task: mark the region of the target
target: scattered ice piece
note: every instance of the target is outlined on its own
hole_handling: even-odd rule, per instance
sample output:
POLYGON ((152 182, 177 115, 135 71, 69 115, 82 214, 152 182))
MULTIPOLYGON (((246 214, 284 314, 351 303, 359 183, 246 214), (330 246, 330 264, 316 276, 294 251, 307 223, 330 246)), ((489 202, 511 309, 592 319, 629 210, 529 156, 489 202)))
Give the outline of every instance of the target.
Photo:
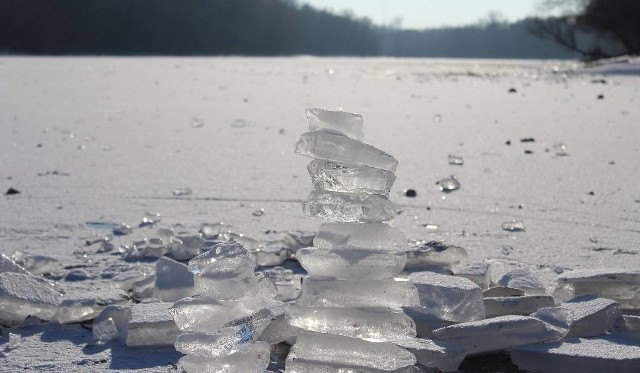
POLYGON ((8 272, 4 273, 0 273, 0 320, 11 322, 21 322, 30 315, 35 316, 44 320, 51 320, 55 313, 60 300, 60 294, 53 289, 49 284, 34 276, 21 273, 8 272))
POLYGON ((554 296, 561 301, 565 301, 580 295, 588 294, 617 301, 623 309, 640 309, 640 292, 638 289, 640 282, 640 269, 595 269, 593 270, 577 270, 566 272, 559 276, 558 283, 554 296))
POLYGON ((289 256, 288 243, 282 240, 262 242, 257 244, 254 253, 257 266, 277 266, 282 264, 289 256))
POLYGON ((524 224, 524 222, 520 220, 510 220, 512 221, 507 221, 502 223, 502 229, 507 231, 516 232, 523 232, 526 230, 524 224))
POLYGON ((60 260, 44 255, 38 255, 30 254, 19 250, 15 250, 11 257, 15 262, 23 266, 28 272, 36 275, 50 273, 54 272, 60 268, 60 260))
POLYGON ((570 338, 560 342, 547 343, 516 347, 510 351, 512 360, 521 370, 534 372, 555 373, 598 373, 602 372, 635 373, 640 371, 640 338, 621 334, 615 334, 594 338, 570 338))
POLYGON ((459 189, 461 185, 455 176, 451 176, 440 180, 435 183, 439 186, 439 190, 443 192, 448 193, 459 189))
POLYGON ((134 299, 139 301, 145 299, 152 298, 154 294, 155 282, 155 278, 156 278, 155 274, 141 279, 132 283, 132 294, 134 299))
POLYGON ((416 326, 413 320, 401 311, 385 308, 325 307, 320 307, 293 305, 288 308, 289 322, 292 326, 309 331, 363 339, 371 341, 385 341, 411 338, 416 336, 416 326))
POLYGON ((371 250, 396 251, 406 251, 408 244, 406 237, 400 230, 388 224, 382 223, 370 223, 366 224, 358 223, 323 223, 320 227, 319 231, 313 241, 313 246, 322 249, 338 249, 342 248, 353 247, 371 250))
POLYGON ((556 143, 553 145, 554 151, 556 156, 566 156, 570 155, 567 152, 567 148, 566 144, 559 142, 561 143, 556 143))
POLYGON ((182 187, 184 188, 178 188, 173 191, 173 195, 176 196, 182 196, 191 195, 192 193, 192 189, 187 187, 182 187))
POLYGON ((302 330, 291 325, 288 318, 284 314, 277 317, 273 320, 271 322, 262 333, 259 338, 260 341, 266 342, 272 345, 287 341, 291 346, 295 341, 297 335, 301 334, 302 330))
POLYGON ((204 121, 201 119, 196 117, 192 117, 194 118, 191 118, 190 123, 192 128, 200 128, 204 126, 204 121))
POLYGON ((222 358, 208 357, 201 357, 193 355, 188 355, 184 356, 179 360, 178 365, 187 372, 192 373, 225 373, 254 372, 258 373, 265 372, 269 363, 270 347, 267 343, 256 342, 251 344, 248 348, 230 355, 222 358))
POLYGON ((257 338, 262 330, 259 330, 257 334, 247 326, 238 328, 230 327, 224 328, 211 333, 203 333, 185 332, 180 334, 177 338, 175 344, 176 350, 185 354, 208 358, 222 358, 235 353, 242 352, 253 347, 252 341, 257 338))
POLYGON ((197 235, 185 236, 171 237, 170 252, 174 259, 179 260, 188 260, 193 258, 196 256, 201 254, 204 246, 204 239, 197 235))
POLYGON ((9 333, 8 343, 7 344, 7 348, 11 350, 18 348, 23 344, 24 339, 21 335, 14 333, 9 333))
POLYGON ((433 332, 434 336, 437 340, 452 342, 463 347, 467 355, 500 350, 533 343, 550 341, 561 339, 564 335, 561 331, 536 318, 525 316, 515 316, 509 315, 483 320, 452 325, 444 328, 438 329, 433 332))
POLYGON ((161 216, 159 213, 155 212, 146 212, 144 215, 140 224, 141 227, 155 224, 161 221, 161 216))
POLYGON ((485 262, 473 262, 466 265, 460 267, 454 270, 454 274, 457 276, 466 278, 477 284, 482 289, 487 289, 490 285, 491 281, 490 264, 485 262))
POLYGON ((439 114, 435 114, 432 119, 433 119, 433 122, 438 123, 440 123, 442 120, 442 116, 439 114))
POLYGON ((437 329, 445 327, 455 323, 451 321, 443 320, 440 318, 433 315, 432 311, 419 306, 417 307, 403 307, 404 313, 412 319, 416 325, 417 336, 421 338, 426 338, 430 339, 433 338, 433 331, 437 329))
POLYGON ((376 168, 364 166, 354 166, 316 159, 307 165, 307 169, 311 178, 314 190, 323 190, 339 192, 361 192, 388 196, 396 177, 393 172, 376 168))
POLYGON ((457 246, 447 245, 442 242, 434 241, 427 242, 421 241, 416 244, 418 245, 412 247, 408 254, 407 264, 405 268, 406 271, 414 271, 429 270, 436 271, 449 270, 451 266, 459 263, 468 257, 468 253, 464 248, 457 246))
POLYGON ((519 289, 510 288, 508 287, 496 286, 483 291, 483 298, 500 297, 507 297, 524 296, 525 292, 523 290, 519 289))
POLYGON ((390 280, 339 280, 323 278, 306 277, 303 282, 301 296, 298 301, 299 305, 334 307, 385 307, 398 309, 404 306, 418 306, 420 302, 417 289, 411 282, 390 280))
POLYGON ((439 274, 431 272, 417 272, 409 275, 409 281, 415 285, 418 291, 420 300, 420 305, 433 315, 444 320, 460 322, 480 320, 484 318, 485 314, 482 292, 479 286, 468 279, 459 277, 439 274))
POLYGON ((228 231, 231 226, 222 222, 216 223, 206 223, 202 224, 199 233, 205 238, 216 238, 220 234, 228 231))
POLYGON ((113 238, 112 234, 95 234, 85 240, 85 245, 89 246, 94 244, 97 243, 110 242, 113 238))
POLYGON ((555 305, 553 297, 548 295, 527 295, 525 296, 499 297, 485 297, 484 301, 486 316, 488 318, 509 315, 529 315, 545 307, 551 307, 555 305))
POLYGON ((119 338, 120 334, 118 329, 113 319, 108 317, 107 319, 99 321, 98 322, 94 321, 92 327, 92 334, 94 339, 100 343, 105 343, 119 338))
POLYGON ((611 300, 587 295, 583 295, 561 304, 557 307, 545 308, 538 310, 533 316, 538 318, 552 325, 562 328, 568 329, 567 337, 586 337, 597 336, 612 330, 617 320, 622 317, 622 311, 619 305, 615 302, 611 300))
POLYGON ((382 371, 392 371, 416 364, 416 358, 412 353, 393 344, 385 342, 369 342, 359 339, 325 334, 305 333, 298 336, 296 343, 291 349, 286 361, 287 372, 307 372, 303 366, 298 369, 298 364, 304 365, 305 363, 325 365, 334 369, 325 372, 336 372, 340 369, 350 369, 355 372, 362 371, 369 372, 375 369, 382 371))
POLYGON ((545 294, 546 290, 544 284, 528 270, 524 269, 517 269, 504 274, 497 283, 500 286, 523 290, 528 295, 534 295, 545 294))
POLYGON ((260 209, 256 210, 251 214, 254 216, 258 216, 256 217, 262 216, 266 213, 265 212, 264 208, 260 208, 260 209))
POLYGON ((0 273, 11 272, 19 273, 28 274, 28 272, 25 268, 18 264, 13 260, 4 254, 0 254, 0 273))
POLYGON ((397 214, 397 208, 395 204, 386 198, 381 196, 364 193, 352 193, 330 192, 319 191, 313 190, 304 204, 304 211, 305 215, 315 217, 320 217, 342 222, 381 222, 393 219, 397 214))
POLYGON ((122 341, 126 341, 127 328, 130 316, 130 310, 129 306, 115 305, 111 305, 105 307, 101 312, 93 321, 93 338, 103 343, 117 338, 122 341))
POLYGON ((138 304, 132 304, 130 310, 130 317, 127 328, 126 345, 130 347, 139 346, 148 346, 173 345, 179 333, 179 331, 169 312, 170 303, 142 303, 138 304))
POLYGON ((189 264, 189 268, 195 275, 214 278, 232 278, 253 276, 255 265, 255 260, 251 252, 245 246, 238 242, 223 242, 215 245, 208 251, 190 260, 189 264))
POLYGON ((192 296, 194 291, 194 282, 193 275, 185 264, 180 263, 167 257, 161 257, 156 263, 155 268, 154 297, 162 301, 167 301, 174 302, 185 297, 192 296))
POLYGON ((152 273, 152 268, 144 268, 135 268, 118 274, 112 277, 112 282, 115 286, 127 291, 133 290, 133 284, 150 276, 151 271, 152 273))
POLYGON ((282 239, 288 243, 290 253, 295 254, 296 251, 301 248, 313 246, 313 241, 316 235, 316 232, 302 231, 291 231, 282 233, 282 239))
POLYGON ((394 157, 381 150, 369 145, 342 135, 332 133, 321 130, 302 134, 296 146, 296 153, 308 157, 357 166, 366 166, 385 170, 395 172, 398 162, 394 157))
POLYGON ((311 247, 298 250, 297 254, 297 258, 300 263, 311 276, 334 276, 340 279, 368 279, 377 280, 390 279, 402 271, 406 263, 406 253, 374 251, 370 251, 359 249, 344 249, 328 250, 315 248, 311 247))
POLYGON ((132 233, 133 231, 132 227, 129 225, 125 223, 121 223, 121 224, 113 229, 113 234, 117 236, 127 235, 132 233))
POLYGON ((64 295, 52 320, 61 323, 75 323, 90 320, 96 317, 106 306, 113 305, 127 306, 130 302, 130 298, 122 289, 98 289, 94 291, 68 293, 64 295))
POLYGON ((354 139, 360 141, 363 139, 363 118, 361 115, 342 111, 332 111, 316 108, 308 108, 306 111, 306 115, 309 121, 309 131, 316 131, 323 130, 328 132, 337 133, 354 139))
POLYGON ((263 271, 264 275, 274 283, 277 289, 277 294, 274 300, 283 301, 291 301, 296 299, 300 296, 302 279, 305 276, 298 274, 294 274, 292 270, 277 266, 276 267, 270 268, 263 271))
POLYGON ((448 157, 448 161, 449 165, 457 165, 462 166, 464 163, 464 161, 462 157, 455 155, 449 154, 448 157))
POLYGON ((406 340, 391 341, 395 344, 409 351, 415 355, 418 364, 430 368, 436 368, 443 372, 457 371, 458 367, 465 357, 465 352, 461 347, 450 343, 437 342, 427 339, 404 339, 406 340))

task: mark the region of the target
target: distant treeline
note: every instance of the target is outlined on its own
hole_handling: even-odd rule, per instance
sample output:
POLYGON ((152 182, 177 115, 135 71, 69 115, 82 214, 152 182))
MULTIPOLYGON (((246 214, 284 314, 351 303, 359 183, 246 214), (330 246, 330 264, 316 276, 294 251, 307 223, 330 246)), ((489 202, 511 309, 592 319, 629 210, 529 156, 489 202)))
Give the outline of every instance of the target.
POLYGON ((492 23, 475 26, 417 31, 401 30, 376 26, 366 19, 355 18, 347 14, 338 15, 289 0, 0 0, 0 52, 22 54, 193 55, 287 55, 300 54, 323 55, 369 55, 453 57, 536 58, 569 58, 577 56, 565 51, 551 42, 538 39, 527 32, 526 21, 510 24, 492 23))

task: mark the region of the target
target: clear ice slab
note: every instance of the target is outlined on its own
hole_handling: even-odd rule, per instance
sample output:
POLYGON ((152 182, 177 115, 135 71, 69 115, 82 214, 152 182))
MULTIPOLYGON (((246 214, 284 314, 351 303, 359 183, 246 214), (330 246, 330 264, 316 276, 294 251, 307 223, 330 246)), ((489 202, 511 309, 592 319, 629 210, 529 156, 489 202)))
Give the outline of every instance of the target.
POLYGON ((546 293, 545 287, 543 283, 529 271, 525 269, 516 269, 505 274, 499 279, 497 284, 500 286, 505 287, 520 289, 524 291, 526 295, 537 295, 546 293))
POLYGON ((416 364, 416 358, 412 353, 393 344, 385 342, 370 342, 359 339, 327 334, 305 333, 298 336, 296 343, 291 349, 286 362, 286 372, 307 372, 294 366, 306 362, 332 367, 334 372, 349 368, 357 372, 361 371, 370 372, 366 369, 375 369, 383 371, 394 371, 416 364))
POLYGON ((399 251, 403 252, 407 250, 408 244, 406 237, 400 230, 386 223, 323 223, 320 227, 319 231, 313 241, 313 246, 322 249, 338 249, 350 247, 360 248, 370 250, 395 251, 399 251))
POLYGON ((297 304, 309 306, 342 307, 385 307, 397 309, 407 306, 416 306, 421 305, 417 289, 410 281, 381 280, 338 280, 330 278, 322 278, 306 277, 303 282, 301 295, 297 304))
POLYGON ((208 251, 190 260, 188 267, 196 276, 218 279, 245 277, 249 277, 253 275, 255 268, 255 260, 250 250, 240 243, 232 241, 233 242, 225 242, 216 244, 208 251))
POLYGON ((416 326, 413 320, 401 311, 385 308, 327 307, 313 307, 293 305, 288 308, 289 322, 292 326, 309 331, 363 339, 371 341, 383 341, 407 339, 416 336, 416 326))
POLYGON ((169 301, 173 302, 188 296, 192 296, 194 291, 194 277, 187 266, 167 257, 161 257, 156 263, 155 279, 153 292, 154 297, 162 301, 169 301))
POLYGON ((49 284, 37 277, 27 274, 12 272, 0 273, 0 320, 8 322, 21 322, 29 316, 35 316, 44 320, 51 320, 54 315, 61 300, 61 295, 49 284))
POLYGON ((548 295, 528 295, 524 296, 502 297, 485 297, 484 300, 486 318, 508 315, 529 315, 545 307, 552 307, 555 305, 553 297, 548 295))
POLYGON ((265 372, 269 364, 270 350, 269 344, 262 342, 250 343, 247 348, 222 358, 210 357, 203 357, 192 355, 186 355, 179 360, 178 365, 187 372, 192 373, 238 373, 243 372, 260 373, 265 372))
POLYGON ((415 355, 419 364, 429 368, 436 368, 443 372, 457 371, 458 367, 465 357, 465 352, 461 347, 450 343, 437 343, 432 340, 426 339, 407 339, 405 340, 393 341, 393 343, 409 351, 415 355))
POLYGON ((454 270, 454 274, 460 277, 464 277, 472 281, 478 285, 482 289, 488 289, 490 285, 491 279, 490 264, 485 262, 474 262, 458 268, 454 270))
POLYGON ((527 344, 557 340, 564 338, 564 332, 536 318, 527 316, 517 316, 509 315, 483 320, 456 324, 433 331, 434 339, 447 342, 451 342, 462 347, 468 355, 493 351, 497 351, 527 344))
POLYGON ((420 300, 420 305, 428 312, 435 316, 444 320, 460 322, 480 320, 485 317, 485 310, 480 287, 467 278, 439 274, 432 272, 417 272, 409 275, 409 281, 414 284, 418 291, 420 300))
POLYGON ((64 295, 52 320, 61 323, 73 323, 85 321, 93 319, 106 307, 111 305, 120 306, 128 306, 130 302, 130 298, 127 293, 120 289, 95 289, 97 290, 68 293, 64 295))
POLYGON ((310 194, 303 207, 305 215, 313 217, 319 217, 341 222, 356 222, 377 223, 393 219, 397 214, 397 206, 387 198, 377 195, 362 193, 346 193, 314 190, 310 194))
POLYGON ((180 332, 171 316, 169 312, 170 303, 142 303, 138 304, 132 304, 130 308, 130 315, 127 327, 126 336, 126 345, 130 347, 139 346, 150 346, 173 345, 177 337, 180 332))
POLYGON ((568 329, 567 337, 586 337, 597 336, 612 330, 617 320, 622 317, 622 309, 615 301, 608 299, 586 295, 575 298, 556 307, 544 308, 537 311, 533 316, 538 318, 552 325, 562 328, 568 329))
POLYGON ((361 115, 353 113, 341 111, 332 111, 316 108, 308 108, 306 111, 306 115, 309 121, 309 131, 316 131, 322 130, 340 134, 362 142, 364 136, 363 129, 363 118, 361 115))
POLYGON ((563 273, 558 279, 558 284, 554 296, 561 301, 565 301, 580 295, 592 295, 613 300, 619 303, 622 308, 633 310, 640 309, 640 269, 631 270, 619 269, 597 269, 593 270, 576 270, 563 273))
POLYGON ((396 178, 393 172, 376 168, 364 166, 355 166, 321 160, 317 159, 308 164, 307 169, 311 178, 314 190, 323 190, 339 192, 361 192, 380 195, 387 197, 396 178))
MULTIPOLYGON (((222 358, 229 355, 246 350, 251 348, 253 343, 254 335, 256 339, 263 330, 259 330, 257 334, 247 326, 241 327, 229 327, 217 330, 212 334, 187 332, 180 334, 175 341, 176 350, 185 354, 203 357, 218 358, 222 358)), ((267 322, 264 327, 269 323, 267 322)))
POLYGON ((402 271, 406 263, 406 253, 373 251, 352 248, 344 249, 327 250, 311 247, 298 250, 296 256, 298 260, 305 270, 312 276, 331 276, 341 279, 370 279, 375 280, 390 279, 402 271))
POLYGON ((357 166, 365 166, 395 172, 398 163, 396 159, 392 156, 383 151, 372 146, 350 138, 349 137, 320 130, 305 133, 301 135, 300 139, 296 145, 296 153, 304 156, 345 164, 357 166))

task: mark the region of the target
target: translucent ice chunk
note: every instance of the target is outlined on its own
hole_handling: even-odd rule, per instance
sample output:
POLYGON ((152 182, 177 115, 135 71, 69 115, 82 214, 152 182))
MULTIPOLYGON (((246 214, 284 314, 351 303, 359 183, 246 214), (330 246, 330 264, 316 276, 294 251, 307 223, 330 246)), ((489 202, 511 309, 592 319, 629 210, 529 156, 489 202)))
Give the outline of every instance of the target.
POLYGON ((334 367, 336 372, 341 368, 350 368, 357 372, 358 368, 371 369, 377 369, 383 371, 392 371, 416 364, 416 358, 412 353, 393 344, 384 342, 369 342, 354 338, 324 334, 309 334, 305 333, 298 337, 287 358, 287 371, 298 371, 290 368, 290 364, 307 362, 324 364, 334 367))
POLYGON ((542 308, 532 315, 552 325, 563 328, 569 329, 567 337, 588 337, 600 335, 605 333, 613 328, 617 320, 622 317, 622 311, 619 305, 612 300, 585 295, 573 299, 556 307, 546 308, 542 308))
POLYGON ((213 279, 220 279, 239 278, 253 276, 255 265, 255 260, 249 250, 243 245, 237 242, 226 242, 217 244, 210 250, 192 259, 189 263, 189 269, 197 276, 205 277, 213 279))
POLYGON ((351 193, 329 192, 313 190, 304 204, 304 212, 306 216, 319 217, 342 222, 381 222, 393 219, 397 214, 397 208, 395 204, 386 198, 381 196, 364 193, 351 193))
POLYGON ((483 291, 483 298, 500 297, 517 297, 526 295, 524 291, 520 289, 515 289, 507 287, 496 286, 483 291))
POLYGON ((490 264, 485 262, 474 262, 458 268, 454 270, 455 275, 461 277, 467 278, 477 284, 482 289, 486 289, 489 287, 491 280, 490 264))
POLYGON ((13 260, 24 267, 28 272, 36 275, 54 272, 60 268, 60 260, 44 255, 36 255, 16 250, 12 255, 13 260))
POLYGON ((558 279, 558 284, 554 295, 558 300, 565 301, 573 298, 576 296, 588 294, 610 299, 618 302, 623 309, 640 309, 640 270, 610 269, 596 269, 594 270, 577 270, 563 273, 558 279))
POLYGON ((546 290, 544 284, 528 270, 524 269, 517 269, 504 274, 498 281, 498 286, 513 288, 523 290, 528 295, 532 295, 545 294, 546 290))
POLYGON ((155 224, 161 221, 161 216, 159 213, 155 212, 146 212, 141 220, 140 226, 146 226, 155 224))
POLYGON ((421 338, 433 338, 433 331, 453 324, 456 322, 444 320, 433 315, 431 311, 422 307, 403 307, 404 313, 412 319, 416 325, 417 336, 421 338))
POLYGON ((93 338, 101 342, 106 342, 118 338, 122 341, 126 341, 126 336, 128 324, 130 317, 130 306, 111 305, 104 308, 98 316, 93 321, 93 338))
POLYGON ((15 262, 15 261, 4 254, 0 254, 0 273, 9 272, 28 274, 28 271, 23 267, 15 262))
POLYGON ((316 108, 308 108, 306 111, 306 115, 309 121, 309 130, 314 131, 323 130, 329 132, 338 133, 360 141, 363 139, 363 118, 361 115, 342 111, 332 111, 316 108))
POLYGON ((52 320, 62 323, 74 323, 89 320, 95 318, 106 306, 113 305, 127 306, 130 302, 130 298, 122 289, 100 289, 95 291, 87 291, 69 293, 65 294, 52 320))
POLYGON ((300 298, 297 304, 312 306, 341 307, 385 307, 397 309, 404 306, 418 306, 420 303, 417 289, 411 282, 390 280, 339 280, 309 277, 304 279, 300 298))
POLYGON ((464 163, 464 161, 462 157, 460 156, 449 154, 448 157, 448 161, 449 165, 458 165, 462 166, 464 163))
POLYGON ((177 338, 175 344, 176 350, 185 354, 203 357, 221 358, 242 351, 252 348, 252 338, 244 335, 252 333, 248 330, 246 333, 244 329, 236 330, 236 328, 226 328, 211 334, 187 332, 180 334, 177 338))
POLYGON ((257 292, 264 292, 269 293, 271 299, 277 294, 277 289, 274 284, 261 273, 256 274, 252 274, 246 277, 228 278, 215 278, 200 276, 194 277, 195 285, 194 293, 222 300, 228 300, 239 299, 249 294, 253 294, 257 292))
POLYGON ((208 357, 202 357, 191 355, 186 355, 179 360, 178 365, 187 372, 192 373, 227 373, 252 372, 260 373, 265 371, 269 363, 270 347, 267 343, 261 342, 257 342, 251 344, 248 348, 222 358, 208 357))
POLYGON ((393 341, 393 343, 409 351, 415 355, 418 363, 426 367, 432 368, 436 368, 443 372, 456 371, 465 356, 464 350, 459 346, 449 343, 437 343, 428 339, 407 339, 405 340, 393 341))
POLYGON ((450 176, 450 177, 442 179, 436 182, 436 183, 439 187, 440 191, 447 193, 454 191, 459 189, 461 185, 460 184, 458 180, 454 176, 450 176))
POLYGON ((314 189, 341 192, 361 192, 388 196, 392 186, 396 178, 393 172, 376 168, 364 166, 354 166, 321 160, 313 160, 307 167, 314 189))
POLYGON ((463 347, 467 354, 472 354, 500 350, 523 345, 560 339, 564 336, 563 332, 536 318, 525 316, 503 316, 489 319, 458 324, 435 330, 433 334, 435 339, 454 343, 463 347))
POLYGON ((541 308, 554 306, 554 298, 548 295, 528 295, 526 296, 500 297, 488 297, 484 298, 484 302, 486 315, 487 318, 508 315, 529 315, 541 308))
POLYGON ((137 346, 148 346, 173 345, 179 333, 180 333, 176 325, 169 312, 170 303, 141 303, 139 304, 132 304, 130 310, 131 311, 127 329, 126 345, 130 347, 137 346))
POLYGON ((167 257, 161 257, 156 263, 156 273, 153 293, 154 297, 162 301, 169 301, 174 302, 185 297, 194 295, 194 282, 193 275, 185 264, 180 263, 167 257))
POLYGON ((277 294, 275 299, 281 301, 289 301, 297 299, 300 295, 302 279, 304 276, 300 274, 294 274, 292 270, 277 266, 272 268, 266 269, 263 271, 264 275, 274 283, 277 289, 277 294))
POLYGON ((21 335, 14 333, 9 333, 9 337, 8 342, 6 348, 10 350, 12 350, 20 347, 24 341, 24 339, 21 335))
POLYGON ((570 338, 560 342, 548 343, 517 347, 511 350, 510 354, 513 362, 522 370, 533 372, 556 373, 594 373, 599 372, 634 373, 640 371, 640 338, 621 334, 614 334, 595 338, 570 338))
POLYGON ((512 221, 507 221, 502 223, 502 229, 507 231, 516 232, 524 232, 526 229, 523 221, 521 220, 510 220, 512 221))
POLYGON ((0 273, 0 319, 9 322, 21 322, 30 315, 35 316, 44 320, 50 320, 54 315, 61 298, 59 293, 54 290, 52 286, 36 277, 27 274, 11 272, 0 273))
POLYGON ((468 279, 459 277, 444 275, 431 272, 416 272, 409 275, 409 281, 415 285, 418 291, 420 299, 420 305, 433 315, 444 320, 460 322, 484 319, 485 313, 483 300, 480 287, 468 279))
POLYGON ((119 338, 120 334, 115 322, 111 317, 106 319, 98 322, 94 322, 92 326, 92 334, 94 339, 100 343, 104 343, 119 338))
POLYGON ((342 307, 311 307, 295 305, 288 308, 289 322, 293 326, 310 331, 364 339, 371 341, 384 341, 404 339, 416 336, 416 326, 412 319, 400 311, 387 308, 364 308, 342 307))
POLYGON ((345 164, 357 166, 366 166, 385 170, 395 172, 398 162, 394 157, 381 150, 369 145, 342 135, 330 133, 322 130, 302 134, 296 146, 296 153, 305 156, 345 164))
POLYGON ((277 240, 273 241, 261 242, 256 245, 254 252, 257 266, 277 266, 282 264, 289 256, 288 243, 283 240, 277 240))
POLYGON ((319 231, 313 241, 313 245, 318 248, 325 249, 334 249, 350 247, 354 247, 372 250, 399 251, 406 251, 408 244, 406 237, 400 230, 388 224, 382 223, 323 223, 320 227, 319 231))
POLYGON ((412 271, 429 270, 440 271, 443 269, 450 269, 451 266, 459 263, 468 257, 468 253, 464 248, 457 246, 449 245, 436 241, 429 241, 427 242, 419 242, 417 246, 413 247, 408 252, 408 256, 406 268, 407 271, 412 271))
POLYGON ((379 280, 392 278, 397 274, 401 272, 406 263, 406 253, 371 251, 356 249, 344 249, 328 250, 313 248, 303 248, 298 251, 296 256, 300 263, 310 275, 317 276, 333 276, 340 279, 368 279, 379 280))
POLYGON ((194 235, 192 236, 186 236, 172 237, 170 240, 170 247, 169 251, 175 260, 189 260, 202 253, 204 245, 204 239, 198 236, 194 235))

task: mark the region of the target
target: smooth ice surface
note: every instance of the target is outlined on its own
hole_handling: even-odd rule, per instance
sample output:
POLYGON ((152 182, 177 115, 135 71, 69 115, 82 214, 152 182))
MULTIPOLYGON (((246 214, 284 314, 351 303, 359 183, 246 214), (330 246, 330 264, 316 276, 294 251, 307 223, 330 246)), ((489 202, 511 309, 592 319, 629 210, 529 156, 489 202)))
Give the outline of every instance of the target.
POLYGON ((260 373, 265 371, 269 362, 269 344, 258 342, 252 344, 247 348, 222 358, 210 357, 203 357, 191 355, 186 355, 179 360, 178 365, 183 368, 186 372, 193 373, 238 373, 242 372, 253 373, 260 373))
POLYGON ((252 276, 255 268, 255 260, 250 251, 245 246, 238 242, 225 242, 217 244, 210 250, 190 260, 188 265, 190 270, 197 276, 218 279, 222 279, 244 277, 252 276))
POLYGON ((435 330, 433 334, 435 339, 454 343, 463 347, 467 355, 500 350, 532 343, 556 340, 563 338, 563 333, 550 325, 536 318, 525 316, 502 316, 489 319, 458 324, 435 330))
POLYGON ((130 306, 111 305, 106 307, 97 315, 93 321, 93 327, 92 332, 94 339, 103 342, 118 338, 122 341, 126 341, 126 337, 130 315, 130 306))
POLYGON ((640 269, 624 270, 626 269, 594 269, 590 270, 576 270, 564 273, 558 279, 558 284, 555 293, 556 298, 562 301, 568 300, 581 295, 592 295, 613 300, 619 303, 623 309, 640 309, 640 269))
POLYGON ((393 341, 393 343, 409 351, 415 355, 418 363, 426 367, 432 368, 436 368, 443 372, 456 371, 465 356, 464 350, 459 346, 449 343, 438 343, 429 339, 405 339, 407 340, 393 341))
POLYGON ((498 280, 498 286, 507 287, 523 290, 528 295, 545 294, 545 286, 538 278, 529 271, 524 269, 516 269, 505 274, 498 280))
POLYGON ((243 298, 249 296, 256 296, 262 299, 272 299, 277 293, 277 287, 261 273, 256 273, 246 277, 232 278, 213 278, 198 276, 194 277, 195 285, 194 292, 199 295, 213 298, 221 300, 234 300, 243 298))
POLYGON ((92 325, 92 334, 94 339, 100 343, 104 343, 115 339, 120 336, 120 332, 115 322, 112 318, 108 318, 97 322, 95 320, 92 325))
POLYGON ((417 336, 421 338, 433 338, 433 331, 450 325, 455 324, 455 322, 444 320, 436 316, 434 316, 431 310, 421 307, 403 307, 404 313, 412 319, 416 325, 417 336))
POLYGON ((396 177, 394 173, 390 171, 364 166, 355 166, 315 159, 307 165, 307 169, 311 178, 314 189, 341 192, 361 192, 388 196, 396 177))
POLYGON ((154 289, 154 297, 162 301, 176 301, 185 297, 192 296, 194 289, 194 283, 193 274, 186 265, 176 261, 167 257, 161 257, 156 263, 156 267, 154 289))
POLYGON ((417 272, 409 275, 409 281, 414 284, 418 291, 420 300, 420 305, 428 312, 435 316, 444 320, 460 322, 480 320, 484 318, 485 314, 482 292, 479 286, 468 279, 460 277, 444 275, 431 272, 417 272))
POLYGON ((311 307, 294 305, 288 308, 289 322, 294 327, 318 333, 325 333, 375 341, 384 341, 405 339, 416 336, 416 326, 413 320, 400 311, 387 308, 347 307, 311 307))
POLYGON ((172 345, 175 341, 179 331, 169 311, 172 303, 142 303, 138 304, 132 304, 130 308, 130 317, 127 328, 126 345, 130 347, 139 346, 149 346, 172 345))
POLYGON ((548 295, 526 295, 524 296, 494 297, 485 297, 484 300, 486 318, 509 315, 529 315, 543 307, 551 307, 555 305, 553 297, 548 295))
POLYGON ((304 156, 345 164, 357 166, 366 166, 380 169, 395 172, 398 162, 394 157, 379 149, 372 146, 339 134, 335 134, 320 130, 311 132, 303 133, 296 145, 296 153, 304 156))
POLYGON ((546 308, 541 309, 532 315, 552 325, 562 328, 568 329, 567 337, 588 337, 600 335, 612 330, 618 319, 622 317, 622 311, 620 307, 616 302, 609 299, 601 298, 587 295, 575 298, 556 307, 546 308))
POLYGON ((332 222, 321 224, 318 232, 313 241, 313 246, 317 248, 326 249, 337 249, 351 247, 373 250, 394 251, 406 251, 408 246, 407 240, 405 236, 400 230, 395 227, 385 223, 347 223, 332 222))
POLYGON ((397 213, 397 206, 387 198, 381 196, 364 193, 350 193, 323 191, 313 190, 304 204, 303 210, 305 215, 313 217, 318 217, 341 222, 356 222, 377 223, 393 219, 397 213))
POLYGON ((306 111, 306 115, 309 121, 309 131, 316 131, 321 130, 341 134, 359 141, 362 141, 364 136, 363 129, 363 119, 362 115, 343 111, 333 111, 317 108, 308 108, 306 111))
POLYGON ((111 305, 122 306, 127 306, 130 302, 130 296, 121 289, 98 289, 91 292, 69 293, 64 295, 52 320, 62 323, 69 323, 85 321, 95 318, 104 308, 111 305))
POLYGON ((44 320, 50 320, 54 315, 61 300, 61 296, 54 288, 44 281, 31 275, 13 272, 0 273, 0 319, 9 322, 21 322, 30 315, 35 316, 44 320))
POLYGON ((175 342, 176 350, 185 354, 203 357, 220 358, 252 348, 252 335, 244 335, 251 332, 245 332, 244 328, 224 328, 208 334, 187 332, 179 334, 175 342))
POLYGON ((409 366, 416 363, 416 358, 412 353, 393 344, 385 342, 368 342, 360 339, 326 334, 304 333, 299 335, 287 358, 287 365, 290 361, 303 362, 307 361, 331 365, 336 369, 341 368, 354 368, 356 372, 358 367, 369 368, 391 371, 409 366))
POLYGON ((304 248, 297 251, 296 257, 308 274, 314 276, 332 276, 341 279, 370 279, 375 280, 390 279, 402 271, 406 263, 406 253, 373 251, 362 250, 353 248, 329 250, 314 248, 304 248))
POLYGON ((301 296, 298 300, 298 304, 310 306, 343 307, 380 307, 399 308, 405 306, 418 306, 420 301, 417 289, 411 282, 390 280, 340 280, 308 277, 303 280, 301 296))
POLYGON ((447 245, 441 242, 433 241, 427 242, 421 242, 416 246, 412 247, 408 252, 408 256, 406 270, 410 271, 441 270, 449 270, 451 266, 459 263, 468 257, 467 250, 459 246, 447 245))
POLYGON ((454 272, 455 276, 464 277, 472 281, 478 285, 482 289, 487 289, 490 285, 491 279, 490 264, 485 262, 473 262, 455 269, 454 272))
POLYGON ((636 373, 640 371, 640 337, 622 334, 614 334, 595 338, 569 338, 560 342, 556 342, 517 347, 511 350, 511 359, 521 370, 545 373, 599 373, 604 372, 627 373, 636 373))

